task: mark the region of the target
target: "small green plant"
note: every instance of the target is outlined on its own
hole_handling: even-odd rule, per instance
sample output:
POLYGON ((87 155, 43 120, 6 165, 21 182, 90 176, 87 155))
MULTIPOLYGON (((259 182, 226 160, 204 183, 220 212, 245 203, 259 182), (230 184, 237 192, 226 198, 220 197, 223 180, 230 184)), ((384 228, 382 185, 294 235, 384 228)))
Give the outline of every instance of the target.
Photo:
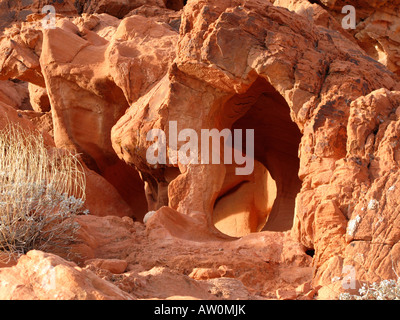
POLYGON ((10 124, 0 132, 0 249, 8 260, 13 257, 17 257, 33 249, 48 251, 55 251, 66 248, 75 238, 79 225, 74 221, 74 217, 83 211, 85 198, 85 188, 86 182, 83 168, 76 156, 68 152, 49 150, 45 146, 42 135, 38 132, 29 132, 14 124, 10 124))
POLYGON ((348 293, 342 293, 338 296, 340 300, 400 300, 400 277, 397 281, 392 279, 393 280, 383 280, 378 283, 375 282, 371 284, 364 284, 359 290, 359 295, 352 295, 348 293))

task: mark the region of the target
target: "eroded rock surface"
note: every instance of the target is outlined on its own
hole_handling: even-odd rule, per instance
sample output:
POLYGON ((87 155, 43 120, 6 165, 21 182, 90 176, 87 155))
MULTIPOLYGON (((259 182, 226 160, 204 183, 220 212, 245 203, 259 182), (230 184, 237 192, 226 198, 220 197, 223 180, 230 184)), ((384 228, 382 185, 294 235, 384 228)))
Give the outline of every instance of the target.
MULTIPOLYGON (((9 17, 5 26, 20 21, 5 30, 0 40, 0 124, 7 118, 44 131, 49 145, 81 153, 87 172, 87 201, 93 215, 80 217, 80 238, 70 250, 80 254, 76 265, 46 253, 30 252, 10 269, 0 268, 1 281, 20 283, 20 295, 10 286, 1 293, 6 298, 51 298, 49 293, 29 289, 35 279, 43 280, 39 270, 31 270, 27 279, 20 279, 23 270, 35 259, 64 270, 70 277, 84 282, 75 289, 62 282, 61 298, 106 299, 110 298, 133 299, 139 298, 258 299, 335 298, 342 289, 343 268, 354 267, 357 280, 370 282, 395 278, 399 271, 398 243, 400 239, 398 212, 399 130, 400 106, 397 34, 397 1, 372 2, 360 1, 353 4, 357 11, 356 30, 344 30, 341 25, 343 1, 278 0, 274 1, 209 0, 189 1, 182 9, 184 2, 155 0, 150 3, 117 1, 65 2, 58 12, 56 29, 41 30, 40 0, 26 6, 16 6, 20 16, 26 8, 37 7, 25 18, 9 17), (177 152, 187 141, 170 144, 171 138, 183 129, 193 129, 199 138, 203 129, 254 130, 254 171, 244 176, 237 175, 238 164, 206 164, 199 161, 181 162, 177 152), (162 129, 168 142, 166 163, 150 165, 147 151, 155 143, 146 137, 152 129, 162 129), (153 212, 143 225, 142 219, 149 210, 153 212)), ((247 141, 243 136, 241 156, 246 152, 247 141)), ((222 143, 219 150, 222 155, 227 147, 222 143)))

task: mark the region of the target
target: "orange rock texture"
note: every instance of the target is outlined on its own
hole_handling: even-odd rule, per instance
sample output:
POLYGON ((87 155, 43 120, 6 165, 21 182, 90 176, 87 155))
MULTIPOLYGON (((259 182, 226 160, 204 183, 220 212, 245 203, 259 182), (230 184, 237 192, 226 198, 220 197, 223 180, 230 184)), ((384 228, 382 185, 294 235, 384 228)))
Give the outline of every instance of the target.
MULTIPOLYGON (((77 240, 68 250, 74 253, 74 261, 67 261, 65 256, 33 250, 7 265, 0 265, 0 299, 337 299, 341 292, 347 291, 348 269, 352 270, 353 293, 364 283, 396 278, 400 271, 400 221, 398 217, 400 186, 400 47, 398 1, 353 1, 355 28, 343 28, 345 1, 337 0, 175 0, 21 1, 0 1, 0 129, 9 121, 18 123, 28 130, 40 130, 49 148, 66 149, 78 153, 86 171, 87 185, 86 206, 92 214, 78 217, 80 227, 77 240), (237 175, 240 164, 193 161, 185 162, 175 157, 188 140, 180 139, 173 145, 174 136, 186 129, 201 138, 203 130, 254 132, 254 150, 250 156, 255 169, 248 175, 237 175), (155 129, 164 132, 168 143, 165 164, 149 163, 148 152, 155 142, 148 139, 149 132, 155 129), (53 4, 56 11, 54 28, 44 28, 42 7, 53 4)), ((221 155, 232 151, 222 142, 218 150, 221 155)), ((250 145, 243 135, 241 155, 250 145)))

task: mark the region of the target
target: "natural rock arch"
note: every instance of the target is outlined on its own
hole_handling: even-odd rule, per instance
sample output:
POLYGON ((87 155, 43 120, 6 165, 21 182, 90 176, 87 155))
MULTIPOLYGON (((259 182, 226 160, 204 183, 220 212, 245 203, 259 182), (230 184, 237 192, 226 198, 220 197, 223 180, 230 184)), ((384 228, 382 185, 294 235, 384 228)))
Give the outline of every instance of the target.
MULTIPOLYGON (((223 187, 214 207, 213 218, 220 230, 231 235, 243 235, 249 232, 264 230, 282 231, 290 230, 293 224, 296 194, 300 191, 301 182, 298 176, 299 166, 298 151, 301 138, 301 134, 297 126, 290 118, 290 109, 283 97, 264 79, 259 76, 245 93, 234 96, 223 105, 220 113, 221 117, 225 117, 227 122, 232 122, 229 127, 233 130, 242 129, 253 129, 255 133, 254 146, 254 156, 256 163, 255 172, 250 177, 231 177, 235 173, 227 171, 226 181, 231 184, 230 188, 223 187), (241 233, 228 229, 242 229, 241 233), (232 113, 238 112, 236 116, 232 119, 232 113)), ((243 136, 243 146, 246 140, 243 136)))
MULTIPOLYGON (((382 65, 372 59, 339 32, 314 25, 306 18, 295 14, 267 2, 226 0, 217 4, 212 0, 188 2, 183 13, 176 59, 167 76, 122 117, 113 130, 114 148, 121 158, 163 182, 165 167, 151 168, 146 164, 145 151, 148 145, 143 139, 150 128, 166 128, 170 120, 182 122, 182 128, 191 128, 199 132, 203 128, 224 128, 218 121, 218 115, 224 105, 236 95, 245 94, 253 84, 262 79, 280 95, 275 98, 283 99, 290 110, 290 119, 296 124, 302 135, 298 150, 299 160, 298 175, 302 182, 300 191, 296 198, 292 233, 306 248, 315 250, 314 261, 317 271, 315 277, 316 281, 325 282, 334 275, 340 275, 348 246, 345 238, 347 223, 352 217, 355 208, 367 185, 371 183, 363 163, 352 156, 352 145, 348 120, 355 107, 354 101, 380 88, 395 90, 397 77, 382 65), (125 151, 132 143, 139 146, 135 154, 125 151), (140 127, 127 121, 133 118, 135 123, 143 122, 140 127)), ((224 184, 227 169, 222 165, 179 165, 179 175, 168 183, 168 205, 182 213, 201 212, 207 214, 209 229, 214 227, 212 212, 224 184)), ((245 116, 237 125, 247 126, 245 116)))

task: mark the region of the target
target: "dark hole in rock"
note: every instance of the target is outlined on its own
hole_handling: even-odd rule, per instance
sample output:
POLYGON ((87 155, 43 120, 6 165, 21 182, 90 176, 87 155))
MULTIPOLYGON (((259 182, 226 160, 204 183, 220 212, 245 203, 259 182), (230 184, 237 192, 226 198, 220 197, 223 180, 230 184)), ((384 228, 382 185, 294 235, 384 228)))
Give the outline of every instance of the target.
POLYGON ((315 251, 314 249, 308 249, 304 252, 311 257, 314 257, 315 251))
POLYGON ((166 7, 169 9, 177 11, 181 10, 186 5, 187 1, 181 0, 168 0, 166 3, 166 7))

